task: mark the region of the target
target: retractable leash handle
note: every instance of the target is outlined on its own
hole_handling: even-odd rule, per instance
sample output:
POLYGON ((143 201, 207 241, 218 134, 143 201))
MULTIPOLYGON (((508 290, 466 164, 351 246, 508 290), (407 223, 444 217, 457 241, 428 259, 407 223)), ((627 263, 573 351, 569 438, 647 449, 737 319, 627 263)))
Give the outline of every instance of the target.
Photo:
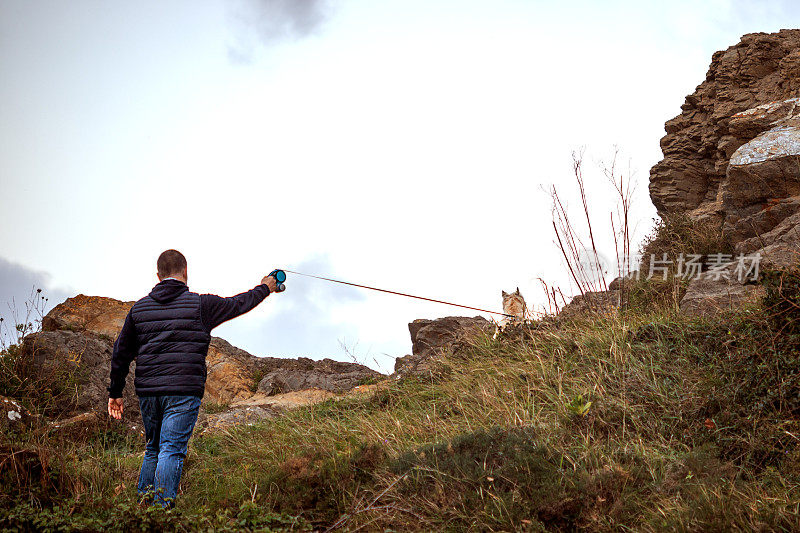
POLYGON ((268 275, 273 277, 276 281, 276 292, 281 292, 285 290, 285 286, 284 283, 286 279, 286 274, 283 270, 275 269, 268 275))

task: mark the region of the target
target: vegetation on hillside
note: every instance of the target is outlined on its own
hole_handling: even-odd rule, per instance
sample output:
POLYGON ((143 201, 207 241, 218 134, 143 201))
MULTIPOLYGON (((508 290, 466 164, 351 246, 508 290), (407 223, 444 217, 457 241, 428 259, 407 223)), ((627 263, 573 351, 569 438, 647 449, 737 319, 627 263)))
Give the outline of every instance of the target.
MULTIPOLYGON (((767 295, 764 304, 717 320, 686 319, 665 301, 630 307, 617 316, 598 316, 570 322, 540 321, 498 340, 484 338, 460 352, 443 354, 427 377, 379 384, 371 395, 324 402, 260 424, 194 435, 186 462, 178 508, 168 511, 140 506, 134 495, 143 442, 109 421, 81 434, 31 432, 0 437, 0 530, 241 530, 254 531, 340 528, 346 530, 621 530, 795 530, 800 528, 800 421, 800 359, 797 306, 800 275, 791 272, 766 275, 767 295)), ((5 380, 0 394, 14 393, 5 380)), ((24 396, 29 408, 37 409, 31 396, 24 396)))
MULTIPOLYGON (((0 435, 0 531, 307 531, 314 530, 573 531, 656 531, 799 530, 800 517, 800 271, 764 272, 765 298, 757 305, 714 319, 686 318, 676 306, 686 281, 672 275, 666 280, 640 279, 626 288, 625 304, 616 314, 600 313, 569 320, 550 317, 510 330, 498 339, 480 338, 467 347, 438 357, 427 375, 376 383, 371 393, 318 403, 257 424, 195 434, 190 443, 177 508, 168 511, 139 504, 135 488, 143 450, 142 437, 107 419, 76 431, 33 430, 0 435)), ((0 395, 12 396, 40 415, 54 416, 58 405, 69 405, 70 381, 55 366, 48 375, 37 374, 21 349, 11 345, 0 355, 0 395)), ((701 254, 719 243, 681 221, 659 226, 644 250, 667 254, 678 243, 701 254)))

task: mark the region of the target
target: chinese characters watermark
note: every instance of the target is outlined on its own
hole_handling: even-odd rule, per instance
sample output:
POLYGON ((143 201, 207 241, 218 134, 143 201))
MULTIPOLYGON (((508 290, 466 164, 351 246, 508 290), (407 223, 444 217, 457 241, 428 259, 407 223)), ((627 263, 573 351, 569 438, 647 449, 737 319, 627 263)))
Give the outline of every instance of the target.
MULTIPOLYGON (((757 281, 760 263, 762 257, 760 253, 734 256, 732 254, 716 253, 703 255, 699 254, 679 254, 676 260, 670 259, 665 252, 660 258, 654 254, 650 254, 649 265, 646 269, 647 279, 651 279, 659 275, 666 280, 671 268, 674 268, 674 276, 689 279, 698 279, 702 276, 713 281, 737 279, 741 284, 748 280, 757 281)), ((641 273, 637 270, 630 273, 627 277, 638 279, 641 273)))

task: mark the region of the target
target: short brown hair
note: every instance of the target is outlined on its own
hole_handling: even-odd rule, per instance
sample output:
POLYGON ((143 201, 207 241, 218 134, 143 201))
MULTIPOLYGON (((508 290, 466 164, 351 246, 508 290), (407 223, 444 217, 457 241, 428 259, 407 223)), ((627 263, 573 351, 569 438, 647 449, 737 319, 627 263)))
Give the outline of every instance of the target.
POLYGON ((174 249, 170 249, 163 252, 157 259, 157 271, 159 276, 163 278, 176 274, 180 274, 183 270, 187 268, 187 263, 186 259, 182 253, 174 249))

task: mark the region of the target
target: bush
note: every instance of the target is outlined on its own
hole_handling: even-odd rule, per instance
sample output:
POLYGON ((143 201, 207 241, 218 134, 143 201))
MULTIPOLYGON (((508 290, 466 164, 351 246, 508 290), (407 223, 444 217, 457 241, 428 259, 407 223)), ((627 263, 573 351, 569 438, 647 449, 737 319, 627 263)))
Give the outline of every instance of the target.
POLYGON ((71 410, 74 406, 79 378, 79 367, 65 360, 52 361, 45 367, 35 362, 35 348, 25 343, 21 345, 13 345, 0 353, 0 394, 20 401, 31 410, 50 416, 59 416, 71 410))
POLYGON ((704 257, 711 254, 720 253, 733 254, 733 245, 723 236, 721 224, 712 220, 698 221, 691 218, 685 214, 677 214, 658 220, 650 234, 646 236, 641 247, 644 268, 649 268, 649 259, 652 253, 658 260, 665 254, 674 264, 678 259, 680 255, 697 254, 704 257))

